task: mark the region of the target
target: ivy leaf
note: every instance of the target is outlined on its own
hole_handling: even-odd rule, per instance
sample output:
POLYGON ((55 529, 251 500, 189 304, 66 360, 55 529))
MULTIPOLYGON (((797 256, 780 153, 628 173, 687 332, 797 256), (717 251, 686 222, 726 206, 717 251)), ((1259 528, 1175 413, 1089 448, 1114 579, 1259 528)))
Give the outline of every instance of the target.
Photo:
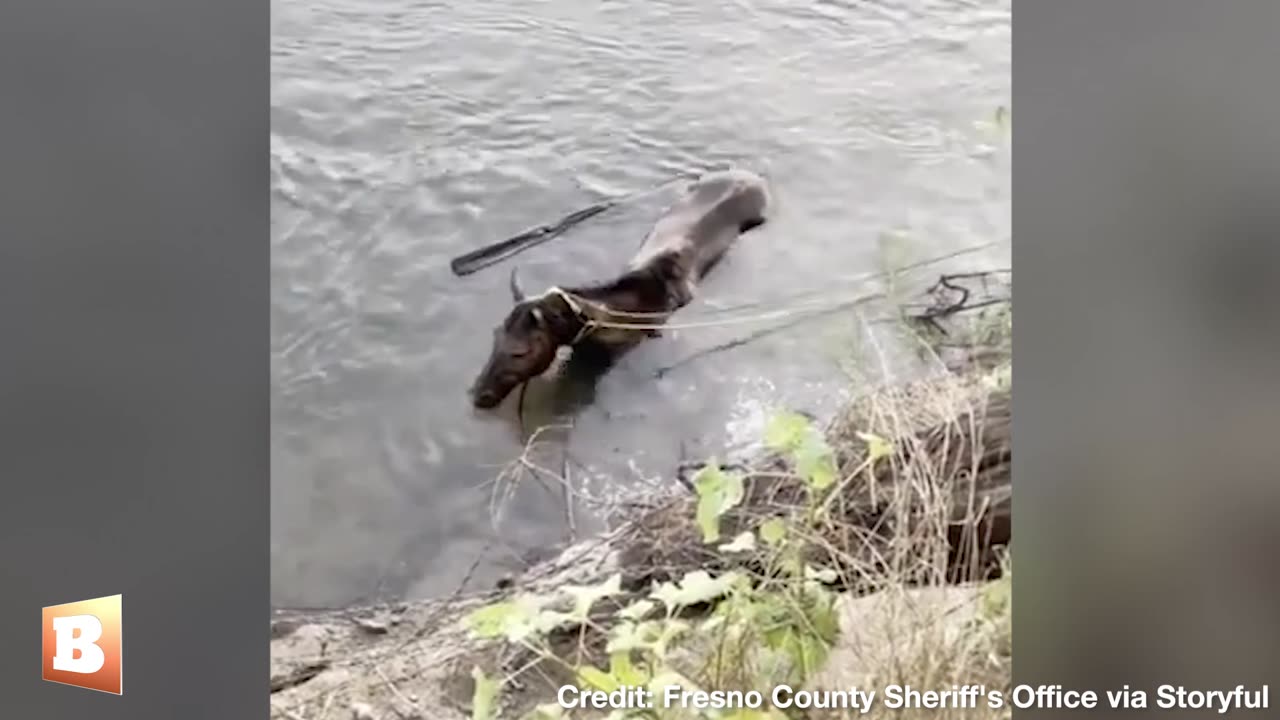
POLYGON ((765 634, 766 642, 769 646, 784 652, 789 656, 794 667, 801 671, 803 677, 819 668, 827 656, 829 649, 826 643, 809 632, 788 625, 765 634))
POLYGON ((691 627, 689 623, 678 620, 668 620, 661 626, 661 631, 652 646, 653 653, 659 658, 665 657, 672 642, 678 637, 691 631, 691 627))
POLYGON ((829 645, 812 633, 797 630, 794 635, 795 639, 796 654, 806 672, 811 673, 821 668, 829 654, 829 645))
POLYGON ((810 624, 814 633, 827 643, 834 643, 840 631, 839 626, 839 620, 836 610, 835 598, 828 592, 816 605, 807 612, 810 624))
POLYGON ((797 413, 787 412, 773 418, 766 430, 766 444, 772 449, 787 453, 796 466, 796 472, 814 488, 820 490, 831 486, 836 479, 837 471, 834 454, 823 436, 809 419, 797 413))
POLYGON ((652 601, 642 599, 632 603, 618 612, 618 616, 625 619, 638 621, 650 612, 656 606, 652 601))
POLYGON ((612 676, 594 667, 589 666, 585 666, 578 669, 577 673, 580 681, 598 690, 608 692, 612 692, 620 687, 618 681, 612 676))
POLYGON ((642 686, 648 679, 648 675, 635 667, 632 661, 630 651, 611 653, 610 658, 610 675, 618 680, 620 684, 627 686, 642 686))
POLYGON ((631 623, 622 623, 614 627, 610 632, 610 637, 605 650, 611 654, 637 650, 648 651, 659 657, 665 655, 668 645, 678 636, 689 631, 690 627, 688 623, 676 620, 669 620, 662 622, 648 621, 637 624, 631 623))
POLYGON ((836 571, 830 568, 825 568, 820 570, 816 569, 811 566, 805 565, 805 578, 812 579, 827 584, 831 584, 835 583, 838 577, 836 571))
POLYGON ((868 461, 873 462, 882 458, 887 457, 893 453, 893 446, 890 442, 879 436, 868 432, 856 432, 857 437, 867 445, 868 461))
POLYGON ((744 491, 742 478, 735 474, 726 474, 717 465, 711 464, 699 471, 693 481, 699 499, 696 512, 696 520, 703 534, 704 542, 714 542, 720 538, 719 517, 742 501, 744 491))
POLYGON ((548 610, 538 612, 532 616, 523 637, 529 634, 545 634, 568 622, 578 620, 572 614, 548 610))
POLYGON ((669 582, 664 583, 653 591, 650 596, 664 604, 667 608, 669 613, 680 607, 706 602, 721 596, 734 586, 741 576, 734 572, 728 572, 714 579, 705 571, 700 570, 687 573, 678 585, 669 582))
POLYGON ((758 601, 749 593, 736 593, 727 597, 717 605, 714 617, 732 621, 731 629, 744 625, 754 625, 765 621, 760 618, 765 611, 765 604, 758 601))
POLYGON ((775 545, 782 541, 786 534, 786 525, 781 519, 773 518, 764 522, 759 529, 759 533, 762 540, 770 545, 775 545))
POLYGON ((799 447, 806 437, 811 428, 810 420, 802 415, 792 412, 783 412, 773 417, 768 424, 765 431, 765 443, 772 450, 783 452, 790 452, 799 447))
POLYGON ((497 603, 477 609, 467 616, 463 621, 476 637, 488 639, 503 637, 512 642, 517 642, 533 634, 549 631, 568 618, 566 614, 541 610, 550 600, 539 596, 523 595, 514 600, 497 603))
POLYGON ((730 543, 718 545, 719 550, 726 553, 733 553, 746 552, 756 549, 755 538, 753 532, 748 531, 738 534, 730 543))
POLYGON ((477 609, 466 616, 464 623, 475 636, 486 639, 492 639, 505 635, 507 627, 520 612, 518 606, 513 602, 508 601, 493 604, 477 609))
POLYGON ((650 622, 637 624, 632 622, 623 622, 616 625, 611 629, 606 651, 610 653, 628 652, 632 650, 645 649, 649 648, 655 638, 654 624, 650 622))
POLYGON ((471 674, 475 684, 472 701, 472 720, 491 720, 495 717, 496 701, 500 686, 498 679, 488 677, 478 666, 473 668, 471 674))
POLYGON ((796 470, 809 484, 813 489, 820 490, 830 487, 836 479, 837 471, 834 454, 828 444, 815 433, 802 443, 795 453, 796 470))
POLYGON ((579 621, 585 621, 592 606, 601 599, 620 593, 621 573, 616 573, 606 580, 594 586, 584 586, 570 585, 563 587, 564 591, 574 599, 574 609, 568 614, 573 619, 579 621))

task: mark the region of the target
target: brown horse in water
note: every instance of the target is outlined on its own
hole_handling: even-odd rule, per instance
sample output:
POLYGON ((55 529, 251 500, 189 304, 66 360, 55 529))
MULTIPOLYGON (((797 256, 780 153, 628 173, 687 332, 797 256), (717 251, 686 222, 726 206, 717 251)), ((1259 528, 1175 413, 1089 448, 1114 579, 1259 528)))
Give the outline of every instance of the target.
POLYGON ((547 371, 562 345, 612 357, 654 335, 673 313, 691 302, 698 283, 742 233, 763 223, 770 198, 763 178, 741 169, 709 173, 690 184, 685 194, 657 223, 620 277, 606 283, 574 288, 554 287, 532 298, 521 290, 516 270, 512 272, 510 286, 515 305, 495 331, 490 357, 469 391, 476 408, 495 408, 516 386, 547 371))

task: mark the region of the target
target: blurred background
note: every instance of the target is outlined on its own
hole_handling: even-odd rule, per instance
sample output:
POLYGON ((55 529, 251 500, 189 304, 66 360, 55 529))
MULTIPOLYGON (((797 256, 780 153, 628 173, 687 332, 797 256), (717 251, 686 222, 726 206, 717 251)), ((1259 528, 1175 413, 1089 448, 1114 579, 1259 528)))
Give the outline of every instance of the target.
MULTIPOLYGON (((1015 265, 1019 273, 1015 426, 1016 443, 1015 680, 1105 689, 1129 685, 1153 691, 1161 683, 1215 690, 1272 681, 1280 664, 1280 483, 1274 434, 1280 426, 1280 218, 1280 148, 1275 75, 1280 59, 1273 31, 1280 26, 1280 7, 1272 3, 1021 3, 1014 46, 1018 109, 1015 265)), ((1163 716, 1205 717, 1203 711, 1163 716)))

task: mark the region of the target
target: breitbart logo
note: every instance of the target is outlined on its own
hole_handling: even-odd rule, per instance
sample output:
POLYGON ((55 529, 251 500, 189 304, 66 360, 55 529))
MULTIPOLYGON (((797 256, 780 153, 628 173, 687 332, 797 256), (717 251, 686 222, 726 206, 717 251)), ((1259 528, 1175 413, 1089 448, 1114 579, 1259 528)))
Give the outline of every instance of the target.
POLYGON ((42 629, 42 676, 44 680, 118 695, 122 695, 122 595, 105 597, 43 608, 42 629))

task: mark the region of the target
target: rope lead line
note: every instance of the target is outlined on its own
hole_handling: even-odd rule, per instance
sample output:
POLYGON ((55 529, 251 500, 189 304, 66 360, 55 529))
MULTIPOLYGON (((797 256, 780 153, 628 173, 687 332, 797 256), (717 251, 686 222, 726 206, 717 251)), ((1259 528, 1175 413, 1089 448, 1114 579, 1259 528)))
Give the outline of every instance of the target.
MULTIPOLYGON (((631 330, 675 330, 737 325, 791 318, 808 314, 817 315, 887 297, 885 292, 873 292, 858 296, 839 295, 833 297, 830 290, 803 293, 781 301, 804 299, 820 294, 817 299, 806 302, 797 302, 766 312, 733 316, 739 311, 761 305, 760 301, 737 306, 712 310, 706 319, 694 319, 680 323, 658 322, 645 323, 620 322, 627 319, 642 320, 660 320, 671 316, 670 312, 638 312, 614 309, 575 295, 557 286, 553 286, 545 294, 559 295, 585 325, 573 342, 580 340, 596 328, 631 330), (605 318, 615 318, 619 320, 599 319, 584 311, 588 307, 605 318)), ((850 279, 846 286, 888 275, 925 267, 963 255, 988 249, 1001 243, 993 242, 966 248, 934 258, 913 263, 892 271, 867 274, 850 279)), ((1001 274, 1007 270, 993 271, 1001 274)))

